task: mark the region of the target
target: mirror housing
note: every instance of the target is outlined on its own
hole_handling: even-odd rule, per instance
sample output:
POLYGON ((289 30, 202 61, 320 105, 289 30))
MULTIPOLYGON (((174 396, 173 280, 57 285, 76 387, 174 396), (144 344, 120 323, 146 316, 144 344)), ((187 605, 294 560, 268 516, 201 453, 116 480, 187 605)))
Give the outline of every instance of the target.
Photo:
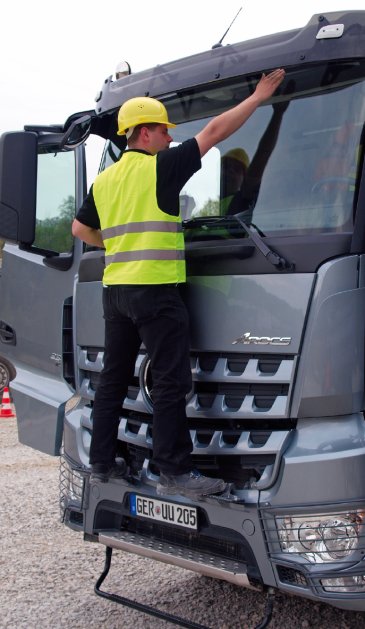
POLYGON ((33 243, 35 236, 37 177, 37 134, 33 132, 8 132, 1 135, 0 140, 0 238, 29 245, 33 243))
POLYGON ((70 125, 67 129, 62 138, 59 145, 59 150, 68 149, 73 149, 80 145, 84 143, 90 134, 91 128, 91 116, 87 114, 83 116, 72 121, 70 125))

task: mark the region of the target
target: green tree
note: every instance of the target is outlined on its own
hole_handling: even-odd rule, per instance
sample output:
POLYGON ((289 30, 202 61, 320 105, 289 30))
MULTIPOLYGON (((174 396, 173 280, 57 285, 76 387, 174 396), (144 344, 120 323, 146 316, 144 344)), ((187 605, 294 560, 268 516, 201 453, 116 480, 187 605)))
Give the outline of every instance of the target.
POLYGON ((33 244, 37 247, 59 253, 71 251, 73 244, 73 238, 71 232, 71 225, 75 215, 75 197, 71 195, 64 199, 58 208, 59 212, 58 216, 41 220, 37 220, 36 225, 36 236, 33 244))
POLYGON ((219 216, 220 212, 220 204, 218 199, 211 199, 209 198, 199 212, 197 212, 194 216, 198 217, 207 216, 219 216))

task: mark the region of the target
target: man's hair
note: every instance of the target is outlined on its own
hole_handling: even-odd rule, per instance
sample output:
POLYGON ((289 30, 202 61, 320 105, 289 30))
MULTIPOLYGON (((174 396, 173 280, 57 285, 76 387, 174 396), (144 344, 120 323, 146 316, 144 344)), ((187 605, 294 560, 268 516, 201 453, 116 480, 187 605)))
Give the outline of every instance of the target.
POLYGON ((143 123, 145 124, 140 124, 135 126, 131 135, 129 139, 128 140, 128 144, 132 144, 138 140, 142 127, 146 127, 151 130, 153 131, 160 124, 158 123, 143 123))

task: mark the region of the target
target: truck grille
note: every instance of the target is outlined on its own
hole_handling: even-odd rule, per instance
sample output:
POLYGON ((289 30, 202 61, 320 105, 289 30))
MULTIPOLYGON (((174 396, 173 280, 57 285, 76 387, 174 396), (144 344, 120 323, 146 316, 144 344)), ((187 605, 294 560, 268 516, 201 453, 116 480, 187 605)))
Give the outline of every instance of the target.
MULTIPOLYGON (((191 356, 193 389, 188 399, 186 408, 193 445, 194 465, 203 472, 229 479, 240 488, 247 486, 263 489, 271 485, 276 478, 282 454, 287 444, 292 425, 289 416, 289 397, 295 366, 295 357, 288 355, 225 354, 194 352, 191 356)), ((129 387, 119 428, 120 455, 126 457, 133 472, 137 473, 146 465, 153 478, 155 470, 149 462, 152 457, 152 437, 153 389, 148 357, 144 351, 137 358, 134 377, 129 387)), ((103 353, 97 348, 80 349, 78 363, 81 375, 81 395, 92 402, 102 366, 103 353)), ((81 422, 86 429, 92 429, 91 419, 86 412, 81 422)))
POLYGON ((206 417, 210 419, 217 416, 233 419, 248 419, 268 417, 283 418, 287 417, 288 411, 288 395, 294 367, 294 357, 278 356, 263 356, 230 354, 200 353, 192 356, 192 369, 194 384, 194 393, 187 406, 188 415, 192 417, 206 417))
MULTIPOLYGON (((196 424, 196 428, 218 418, 229 420, 287 419, 289 415, 289 395, 295 367, 295 357, 290 355, 269 355, 221 354, 205 352, 207 353, 192 353, 191 362, 193 381, 193 391, 187 403, 187 414, 189 418, 200 419, 196 424)), ((144 384, 148 383, 150 376, 145 354, 141 353, 137 360, 134 380, 131 384, 123 407, 132 413, 141 416, 151 416, 153 400, 144 384)), ((95 348, 80 349, 78 364, 81 374, 81 393, 86 399, 93 400, 103 359, 103 352, 95 348)))

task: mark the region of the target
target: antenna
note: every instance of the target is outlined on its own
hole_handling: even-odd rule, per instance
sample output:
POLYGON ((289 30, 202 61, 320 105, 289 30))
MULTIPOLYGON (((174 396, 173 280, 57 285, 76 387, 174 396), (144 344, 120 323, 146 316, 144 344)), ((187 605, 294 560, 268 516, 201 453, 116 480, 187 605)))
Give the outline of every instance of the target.
POLYGON ((242 9, 242 7, 240 7, 240 8, 226 31, 218 43, 214 44, 212 47, 212 49, 218 48, 222 46, 222 42, 225 37, 242 9))

